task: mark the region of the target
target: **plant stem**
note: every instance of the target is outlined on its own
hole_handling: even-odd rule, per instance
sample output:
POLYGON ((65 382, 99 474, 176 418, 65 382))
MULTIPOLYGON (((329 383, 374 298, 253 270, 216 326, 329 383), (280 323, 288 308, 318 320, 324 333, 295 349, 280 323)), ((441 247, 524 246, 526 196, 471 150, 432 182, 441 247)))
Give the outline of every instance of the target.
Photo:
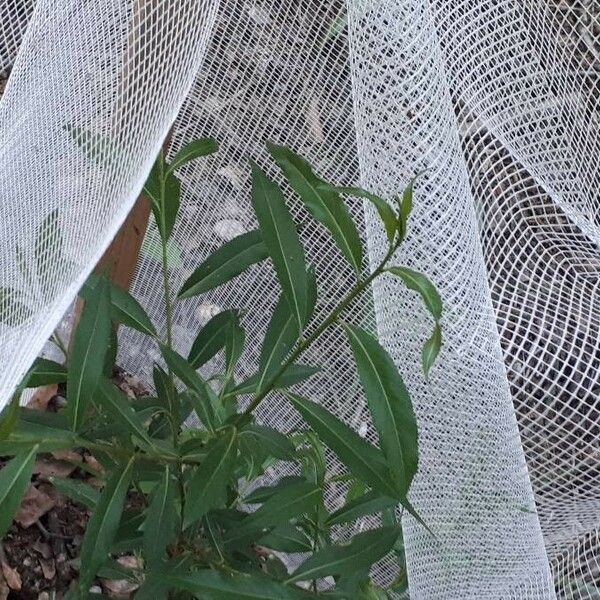
POLYGON ((296 348, 282 364, 281 366, 268 381, 264 388, 259 391, 244 411, 239 417, 238 421, 251 414, 274 388, 274 384, 281 375, 320 337, 329 326, 333 324, 360 294, 384 271, 387 264, 399 246, 399 242, 394 243, 396 244, 391 245, 386 255, 382 261, 368 277, 354 285, 350 291, 335 308, 310 335, 301 341, 296 348))
POLYGON ((63 354, 65 358, 66 361, 68 357, 68 352, 66 347, 64 343, 56 331, 54 331, 52 335, 51 339, 53 342, 59 349, 63 354))
MULTIPOLYGON (((166 319, 166 344, 169 349, 173 350, 173 307, 168 269, 168 241, 165 224, 166 199, 165 195, 167 174, 165 168, 164 152, 161 148, 159 160, 160 168, 160 217, 162 221, 161 234, 162 266, 166 319)), ((180 429, 179 420, 180 409, 174 375, 170 367, 168 367, 169 384, 172 389, 173 405, 169 407, 171 425, 173 438, 173 447, 178 449, 180 429)), ((185 498, 184 481, 185 461, 176 456, 177 478, 180 496, 182 516, 185 510, 185 498)), ((183 518, 181 524, 181 534, 183 534, 183 518)))
MULTIPOLYGON (((162 260, 162 268, 164 291, 166 314, 166 333, 167 337, 166 342, 169 349, 172 349, 172 335, 173 313, 170 284, 168 270, 168 241, 163 234, 166 231, 163 225, 160 237, 161 238, 162 260)), ((161 149, 160 160, 160 206, 161 219, 164 220, 165 208, 165 188, 166 184, 163 153, 161 149)))

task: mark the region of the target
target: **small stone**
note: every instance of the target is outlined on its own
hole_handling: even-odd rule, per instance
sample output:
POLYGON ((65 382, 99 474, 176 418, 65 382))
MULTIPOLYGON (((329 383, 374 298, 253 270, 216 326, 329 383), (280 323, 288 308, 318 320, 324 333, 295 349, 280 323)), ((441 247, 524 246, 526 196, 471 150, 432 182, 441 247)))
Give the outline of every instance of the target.
POLYGON ((215 223, 214 228, 215 234, 227 242, 238 236, 246 232, 246 230, 240 221, 232 219, 223 219, 215 223))
POLYGON ((205 302, 200 304, 195 311, 195 315, 200 324, 204 325, 214 316, 222 311, 222 308, 217 305, 209 302, 205 302))
POLYGON ((257 24, 261 25, 265 25, 271 23, 271 19, 267 11, 257 5, 253 5, 246 8, 249 18, 257 24))

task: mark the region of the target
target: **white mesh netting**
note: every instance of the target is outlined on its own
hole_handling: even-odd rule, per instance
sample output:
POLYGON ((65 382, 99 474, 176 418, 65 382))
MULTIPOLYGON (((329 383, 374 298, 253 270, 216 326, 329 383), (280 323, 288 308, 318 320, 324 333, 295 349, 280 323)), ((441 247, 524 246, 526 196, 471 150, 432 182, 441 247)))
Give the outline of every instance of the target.
MULTIPOLYGON (((194 265, 225 240, 252 227, 246 157, 256 157, 268 167, 262 143, 267 139, 286 144, 306 155, 323 175, 343 184, 359 184, 388 196, 398 192, 414 173, 429 167, 418 186, 411 236, 399 259, 426 272, 439 288, 445 304, 445 348, 428 384, 419 372, 419 350, 431 324, 415 297, 390 280, 379 283, 370 301, 352 307, 353 318, 376 329, 407 379, 419 419, 422 464, 410 496, 439 539, 406 519, 405 528, 411 599, 600 599, 600 367, 598 289, 600 269, 598 205, 600 185, 600 6, 591 0, 111 0, 0 0, 0 71, 13 69, 0 106, 0 296, 9 325, 0 325, 0 399, 5 402, 129 212, 166 133, 172 131, 172 152, 195 137, 212 135, 222 143, 218 155, 184 167, 182 215, 171 250, 171 277, 177 286, 194 265), (119 157, 101 161, 81 153, 68 130, 74 126, 110 137, 119 157)), ((187 350, 198 329, 219 307, 242 306, 250 341, 260 336, 279 291, 273 273, 265 267, 202 299, 182 302, 175 313, 175 337, 180 350, 187 350)), ((329 369, 304 391, 327 404, 368 436, 373 436, 341 333, 333 330, 312 355, 329 369)), ((349 276, 321 227, 303 228, 303 236, 319 278, 322 312, 349 276)), ((133 289, 158 325, 164 322, 159 267, 151 250, 154 233, 150 228, 133 289)), ((143 376, 158 353, 137 334, 123 331, 121 343, 121 364, 143 376)), ((372 258, 380 254, 384 240, 369 210, 354 202, 372 258)), ((284 429, 298 425, 296 414, 276 399, 260 416, 284 429)), ((393 564, 381 563, 376 574, 383 581, 394 577, 393 564)), ((245 362, 251 372, 256 344, 250 343, 245 362)))

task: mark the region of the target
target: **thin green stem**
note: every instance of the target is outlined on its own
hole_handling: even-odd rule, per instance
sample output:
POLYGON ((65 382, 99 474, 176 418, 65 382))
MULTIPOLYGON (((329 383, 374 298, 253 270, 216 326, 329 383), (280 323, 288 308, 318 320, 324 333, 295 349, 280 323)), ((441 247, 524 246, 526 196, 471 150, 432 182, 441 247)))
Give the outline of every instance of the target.
POLYGON ((162 254, 162 268, 164 291, 166 314, 166 333, 167 337, 166 342, 169 349, 172 349, 173 309, 168 269, 168 239, 164 236, 165 230, 164 222, 165 216, 165 200, 166 178, 163 155, 161 150, 160 159, 160 217, 163 222, 160 233, 162 254))
MULTIPOLYGON (((169 349, 173 350, 173 305, 168 268, 168 240, 166 236, 165 216, 166 210, 166 181, 169 173, 165 170, 165 163, 163 150, 161 150, 159 159, 160 169, 160 217, 162 221, 161 234, 162 266, 166 319, 166 344, 169 349)), ((180 430, 179 417, 180 409, 174 375, 170 367, 168 367, 169 384, 171 387, 173 402, 169 408, 174 448, 178 448, 180 430)), ((185 510, 185 494, 184 483, 185 461, 180 457, 176 457, 177 477, 182 511, 182 515, 185 510)), ((183 519, 181 525, 183 535, 183 519)))
POLYGON ((52 342, 58 347, 63 354, 65 358, 66 361, 68 357, 68 352, 66 347, 64 343, 56 331, 54 331, 51 337, 52 342))
POLYGON ((281 366, 255 396, 248 406, 240 416, 238 420, 239 421, 251 414, 274 388, 274 385, 278 378, 324 333, 326 329, 338 320, 341 315, 352 303, 377 277, 383 273, 387 264, 399 246, 399 242, 390 246, 386 255, 382 261, 368 277, 354 285, 349 292, 335 308, 310 335, 302 340, 295 349, 282 364, 281 366))

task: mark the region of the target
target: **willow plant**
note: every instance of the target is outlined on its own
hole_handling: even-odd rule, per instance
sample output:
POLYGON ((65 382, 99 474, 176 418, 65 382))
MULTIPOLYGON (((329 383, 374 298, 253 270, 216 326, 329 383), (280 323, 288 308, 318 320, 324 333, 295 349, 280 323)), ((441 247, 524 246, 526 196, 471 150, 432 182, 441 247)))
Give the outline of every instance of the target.
POLYGON ((407 498, 418 465, 418 431, 409 393, 391 357, 372 334, 344 319, 346 311, 380 277, 395 277, 420 295, 432 315, 433 333, 423 348, 423 369, 429 371, 440 348, 442 302, 426 276, 394 263, 395 253, 406 237, 413 193, 411 184, 392 204, 359 188, 337 188, 317 176, 307 161, 285 147, 268 145, 270 155, 309 213, 324 226, 355 273, 355 285, 341 292, 342 300, 320 321, 314 315, 318 295, 315 270, 307 265, 305 251, 280 186, 255 163, 251 163, 252 204, 259 227, 226 243, 199 265, 175 295, 169 281, 167 251, 180 206, 180 183, 175 172, 185 164, 217 151, 215 141, 202 138, 183 148, 169 163, 161 153, 146 185, 162 247, 166 328, 164 337, 135 298, 103 277, 91 277, 80 293, 86 303, 65 365, 39 358, 19 389, 53 383, 66 384, 66 407, 53 414, 19 407, 19 393, 5 411, 0 428, 0 455, 11 457, 0 472, 0 536, 6 532, 28 484, 37 455, 70 448, 92 455, 103 467, 104 479, 100 492, 83 481, 53 478, 57 491, 90 509, 91 515, 81 547, 79 580, 71 598, 93 598, 90 588, 96 576, 116 572, 139 583, 136 599, 192 598, 234 599, 382 598, 406 585, 403 575, 386 591, 371 581, 371 566, 391 552, 403 559, 399 512, 404 509, 425 525, 407 498), (237 375, 245 344, 243 320, 233 306, 213 317, 199 332, 187 357, 176 352, 173 336, 173 304, 207 293, 265 260, 271 262, 282 290, 265 334, 254 375, 240 382, 237 375), (299 363, 308 349, 332 326, 344 329, 380 444, 372 445, 316 401, 297 394, 294 386, 315 374, 321 366, 299 363), (118 324, 138 330, 156 342, 163 360, 153 366, 153 395, 130 400, 110 379, 115 358, 113 334, 118 324), (343 199, 350 194, 373 202, 387 236, 388 248, 380 263, 366 269, 362 241, 343 199), (275 393, 283 394, 307 425, 302 431, 282 432, 257 422, 254 411, 275 393), (381 515, 381 526, 342 541, 334 534, 340 525, 351 526, 368 515, 381 515), (260 476, 278 460, 296 465, 296 474, 262 486, 260 476), (349 490, 342 508, 331 510, 325 500, 328 485, 346 480, 349 490), (202 368, 221 353, 224 371, 205 379, 202 368), (123 553, 140 557, 138 569, 125 569, 114 560, 123 553), (332 450, 343 470, 332 475, 325 459, 324 446, 332 450), (297 552, 303 560, 291 572, 286 557, 297 552), (193 415, 200 427, 184 426, 193 415))

